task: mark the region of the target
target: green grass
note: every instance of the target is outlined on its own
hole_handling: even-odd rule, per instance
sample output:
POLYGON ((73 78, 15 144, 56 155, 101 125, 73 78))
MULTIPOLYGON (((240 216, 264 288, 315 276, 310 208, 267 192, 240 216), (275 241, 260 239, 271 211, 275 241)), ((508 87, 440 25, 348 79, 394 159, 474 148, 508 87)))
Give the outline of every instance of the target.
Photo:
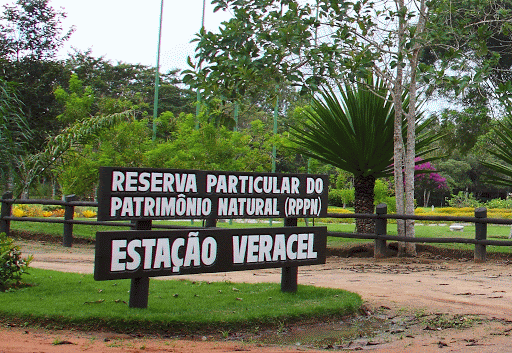
POLYGON ((239 328, 264 324, 275 324, 287 321, 317 317, 338 316, 354 313, 362 304, 361 296, 343 290, 299 285, 297 293, 281 293, 279 284, 267 283, 251 284, 223 282, 193 282, 181 280, 150 280, 150 291, 147 309, 128 308, 130 280, 104 281, 94 281, 93 276, 31 268, 24 278, 31 286, 2 293, 0 291, 0 315, 4 320, 15 320, 20 323, 41 323, 48 327, 62 327, 75 326, 85 329, 106 328, 125 332, 133 330, 144 331, 168 331, 199 329, 214 329, 239 328))
MULTIPOLYGON (((448 225, 433 225, 415 225, 415 236, 423 238, 454 238, 475 239, 475 225, 465 225, 463 231, 451 231, 448 225)), ((487 240, 507 240, 510 233, 510 226, 496 225, 488 225, 487 236, 487 240)), ((373 242, 373 240, 328 237, 328 247, 336 247, 343 246, 348 244, 373 242)), ((474 245, 470 244, 452 243, 428 243, 437 247, 458 250, 474 250, 474 245)), ((354 232, 354 225, 347 224, 328 226, 329 231, 345 232, 349 233, 354 232)), ((512 253, 511 247, 507 246, 487 246, 487 252, 512 253)), ((388 235, 397 235, 397 229, 396 224, 388 224, 387 229, 388 235)))
MULTIPOLYGON (((63 224, 53 223, 32 222, 18 221, 11 221, 11 230, 27 231, 35 233, 39 233, 57 236, 62 236, 63 232, 63 224)), ((128 230, 130 227, 107 226, 91 225, 75 224, 73 227, 73 236, 86 239, 95 240, 96 232, 101 231, 128 230)), ((260 222, 252 223, 241 223, 234 221, 217 222, 217 226, 223 228, 247 228, 270 227, 270 226, 279 227, 283 226, 283 220, 273 220, 271 226, 269 220, 260 222)), ((193 221, 188 220, 184 221, 154 221, 153 225, 162 225, 189 226, 202 227, 202 221, 193 221)), ((89 219, 83 218, 76 218, 76 220, 86 221, 89 219)), ((304 221, 300 223, 304 226, 304 221)))
MULTIPOLYGON (((449 225, 423 224, 418 224, 415 228, 416 236, 428 238, 475 238, 475 229, 474 225, 466 225, 463 232, 458 232, 450 231, 449 225)), ((62 236, 63 232, 63 225, 61 224, 30 222, 11 222, 11 229, 48 234, 56 236, 62 236)), ((91 240, 95 239, 97 231, 121 230, 129 228, 121 227, 115 227, 88 225, 80 225, 74 225, 74 237, 91 240)), ((260 220, 259 222, 253 223, 241 223, 234 221, 231 222, 227 221, 217 223, 217 227, 228 228, 238 228, 279 227, 283 226, 282 220, 273 220, 271 224, 268 220, 260 220)), ((496 225, 488 224, 488 240, 507 240, 510 230, 510 226, 496 225)), ((327 226, 328 231, 352 233, 356 230, 354 223, 324 223, 317 220, 314 222, 316 226, 327 226)), ((373 240, 346 238, 340 238, 328 237, 328 247, 336 247, 354 243, 363 243, 372 242, 373 240)), ((152 224, 160 224, 190 226, 202 226, 202 221, 197 221, 192 222, 188 221, 156 221, 152 224)), ((469 250, 473 250, 475 246, 468 244, 457 244, 436 244, 436 246, 453 249, 469 250)), ((487 246, 488 252, 495 252, 512 253, 512 248, 503 246, 487 246)), ((387 228, 389 235, 397 235, 396 224, 390 223, 387 228)), ((304 219, 299 219, 298 226, 306 226, 304 219)), ((312 225, 311 221, 307 224, 312 225)))

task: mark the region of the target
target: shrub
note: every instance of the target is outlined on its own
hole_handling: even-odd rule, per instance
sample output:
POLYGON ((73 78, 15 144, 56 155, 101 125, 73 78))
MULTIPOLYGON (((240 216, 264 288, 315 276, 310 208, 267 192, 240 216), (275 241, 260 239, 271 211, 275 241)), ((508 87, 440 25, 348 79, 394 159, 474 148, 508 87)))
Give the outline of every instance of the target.
POLYGON ((334 206, 344 207, 353 203, 354 199, 354 189, 331 189, 328 195, 328 199, 329 205, 334 206))
POLYGON ((384 202, 387 206, 387 213, 396 213, 396 197, 392 196, 388 196, 383 199, 383 204, 384 202))
POLYGON ((0 291, 4 292, 10 289, 18 288, 23 285, 22 279, 22 275, 27 272, 29 265, 32 260, 32 255, 26 258, 22 258, 20 248, 14 244, 13 240, 5 235, 5 233, 0 233, 0 291))
MULTIPOLYGON (((374 204, 377 205, 383 203, 387 203, 389 197, 391 197, 391 191, 388 183, 380 179, 375 180, 374 195, 374 204)), ((388 211, 389 209, 389 204, 388 206, 388 211)))
POLYGON ((497 198, 499 199, 493 199, 486 202, 485 205, 488 209, 512 209, 512 199, 506 199, 506 200, 497 198))
POLYGON ((330 189, 328 193, 328 204, 331 206, 336 206, 341 207, 343 206, 343 202, 341 196, 340 189, 330 189))
POLYGON ((470 207, 475 208, 480 206, 480 203, 474 198, 473 193, 469 193, 461 191, 456 195, 451 194, 451 199, 447 200, 449 206, 458 208, 465 207, 470 207))

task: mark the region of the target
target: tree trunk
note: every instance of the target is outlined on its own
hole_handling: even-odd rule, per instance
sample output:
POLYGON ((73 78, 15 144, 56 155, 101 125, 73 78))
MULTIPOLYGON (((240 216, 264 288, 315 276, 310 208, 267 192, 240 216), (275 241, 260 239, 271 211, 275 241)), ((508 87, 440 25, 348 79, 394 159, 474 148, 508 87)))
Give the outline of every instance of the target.
MULTIPOLYGON (((402 107, 403 103, 402 98, 402 89, 401 81, 403 72, 401 68, 397 68, 397 80, 393 88, 393 101, 395 109, 394 126, 394 155, 393 159, 394 163, 395 190, 396 206, 396 211, 397 215, 405 215, 404 174, 404 144, 402 132, 403 111, 402 107)), ((405 221, 397 218, 397 236, 405 236, 405 221)), ((399 251, 401 244, 403 243, 399 243, 399 251)))
MULTIPOLYGON (((372 176, 356 176, 354 179, 355 199, 354 203, 355 213, 367 213, 371 214, 374 213, 374 194, 375 178, 372 176)), ((356 232, 361 233, 375 233, 375 223, 373 219, 356 219, 356 232)))
POLYGON ((423 205, 425 208, 429 206, 428 205, 430 197, 431 191, 427 191, 427 189, 424 189, 423 196, 423 205))

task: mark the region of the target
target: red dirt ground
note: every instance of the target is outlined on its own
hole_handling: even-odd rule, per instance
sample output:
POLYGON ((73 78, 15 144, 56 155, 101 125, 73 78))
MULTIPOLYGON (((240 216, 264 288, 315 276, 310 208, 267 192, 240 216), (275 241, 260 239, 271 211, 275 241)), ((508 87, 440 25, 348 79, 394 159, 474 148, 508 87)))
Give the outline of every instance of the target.
MULTIPOLYGON (((65 330, 54 331, 5 325, 0 328, 0 352, 136 352, 280 352, 355 351, 363 350, 377 353, 392 352, 512 352, 512 340, 509 336, 512 331, 512 263, 507 259, 493 259, 483 264, 474 264, 470 259, 448 260, 437 254, 421 253, 414 259, 391 258, 382 260, 357 257, 344 258, 331 256, 326 264, 299 268, 299 283, 319 286, 340 288, 359 293, 365 301, 366 314, 349 320, 348 327, 354 327, 366 320, 378 320, 386 327, 372 332, 369 336, 358 337, 348 340, 340 338, 342 322, 297 324, 279 330, 269 329, 257 335, 246 333, 232 333, 225 340, 220 334, 197 337, 191 339, 145 336, 139 337, 103 332, 85 332, 65 330), (305 338, 318 337, 314 347, 305 338)), ((70 248, 46 242, 22 240, 18 242, 24 253, 34 255, 33 267, 74 272, 93 273, 94 249, 92 245, 76 245, 70 248)), ((247 282, 280 282, 280 269, 182 276, 193 280, 247 282)))

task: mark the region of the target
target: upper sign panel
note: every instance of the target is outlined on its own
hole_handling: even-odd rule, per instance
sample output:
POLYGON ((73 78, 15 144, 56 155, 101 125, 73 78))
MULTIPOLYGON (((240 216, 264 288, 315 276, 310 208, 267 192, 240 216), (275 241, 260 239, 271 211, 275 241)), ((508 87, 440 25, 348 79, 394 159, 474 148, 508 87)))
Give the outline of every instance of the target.
POLYGON ((210 171, 132 168, 100 167, 100 181, 98 193, 98 221, 115 220, 154 219, 249 218, 322 217, 327 213, 328 175, 257 173, 210 171))

